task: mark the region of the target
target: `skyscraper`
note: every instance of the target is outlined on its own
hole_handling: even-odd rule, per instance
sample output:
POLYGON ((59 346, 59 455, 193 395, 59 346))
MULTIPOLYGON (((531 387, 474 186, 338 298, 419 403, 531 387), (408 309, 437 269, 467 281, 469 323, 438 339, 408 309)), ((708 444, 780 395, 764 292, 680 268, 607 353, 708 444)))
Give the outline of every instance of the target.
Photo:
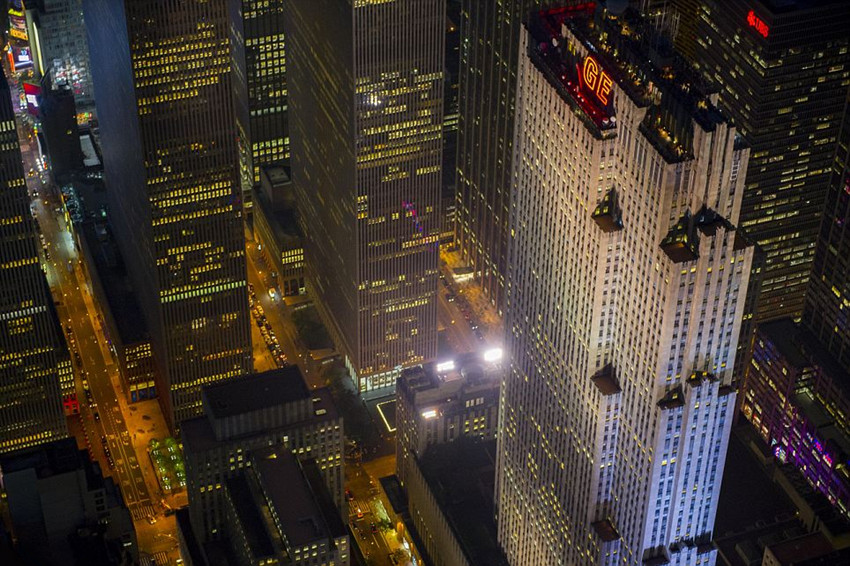
MULTIPOLYGON (((64 438, 67 434, 60 390, 59 351, 66 348, 45 277, 39 262, 37 228, 29 206, 29 200, 9 86, 4 75, 0 74, 0 188, 0 454, 64 438)), ((68 355, 66 349, 64 355, 66 366, 68 355)))
POLYGON ((285 161, 289 156, 288 126, 286 117, 287 107, 287 91, 283 23, 283 10, 284 0, 228 0, 231 19, 230 29, 233 53, 233 86, 244 202, 250 207, 251 188, 260 184, 260 166, 285 161))
POLYGON ((66 84, 73 90, 75 99, 78 105, 90 105, 93 101, 92 83, 89 70, 90 62, 82 5, 82 0, 31 0, 26 2, 26 14, 27 28, 35 68, 40 75, 52 75, 52 82, 66 84))
POLYGON ((172 426, 201 412, 201 385, 248 374, 252 367, 241 198, 230 77, 231 62, 226 0, 192 0, 168 5, 156 0, 85 0, 85 5, 111 222, 146 317, 160 371, 158 389, 167 420, 172 426))
POLYGON ((700 5, 694 49, 694 64, 721 86, 720 105, 751 146, 751 161, 748 170, 741 215, 741 225, 763 250, 765 259, 755 321, 800 316, 813 259, 845 98, 850 80, 850 11, 844 1, 824 0, 814 2, 767 0, 703 0, 700 5))
POLYGON ((502 387, 497 482, 499 539, 512 565, 694 564, 713 563, 711 537, 735 398, 730 382, 753 251, 742 242, 735 228, 739 216, 748 152, 697 74, 634 11, 615 17, 591 3, 533 13, 523 40, 519 64, 506 311, 510 367, 502 387))
POLYGON ((818 237, 811 280, 807 294, 803 320, 808 328, 819 340, 846 372, 850 372, 850 89, 848 89, 842 127, 832 165, 831 179, 827 190, 826 203, 818 237))
POLYGON ((464 0, 461 12, 460 99, 457 169, 458 173, 455 218, 455 241, 462 256, 472 267, 484 290, 500 311, 504 301, 504 280, 507 258, 510 176, 515 107, 516 69, 520 53, 519 44, 521 24, 531 7, 539 4, 538 0, 508 0, 501 2, 484 2, 477 0, 464 0))
POLYGON ((437 350, 436 304, 442 143, 444 22, 446 0, 399 0, 388 2, 318 0, 293 0, 285 3, 289 87, 292 178, 305 238, 306 284, 317 300, 317 306, 361 391, 393 386, 400 368, 434 358, 437 350))

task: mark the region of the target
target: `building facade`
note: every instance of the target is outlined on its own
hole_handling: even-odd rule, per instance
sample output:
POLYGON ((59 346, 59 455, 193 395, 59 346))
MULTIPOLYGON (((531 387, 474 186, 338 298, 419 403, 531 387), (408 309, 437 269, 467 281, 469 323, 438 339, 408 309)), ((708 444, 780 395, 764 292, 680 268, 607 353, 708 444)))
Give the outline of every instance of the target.
POLYGON ((233 61, 233 82, 237 132, 239 139, 240 173, 246 210, 251 208, 251 188, 260 184, 260 169, 263 165, 276 164, 287 161, 289 157, 289 143, 287 113, 287 91, 283 12, 284 0, 228 0, 231 20, 231 37, 233 61))
POLYGON ((741 227, 761 246, 765 257, 760 285, 755 321, 801 316, 831 171, 831 167, 850 78, 850 9, 841 1, 803 2, 707 0, 700 3, 694 46, 694 64, 721 87, 719 104, 752 147, 741 214, 741 227))
POLYGON ((712 564, 716 556, 710 543, 735 400, 731 377, 753 251, 740 240, 737 232, 748 154, 700 78, 634 11, 615 17, 592 3, 534 13, 522 38, 518 77, 506 314, 508 368, 502 385, 496 487, 500 542, 513 566, 544 564, 712 564))
POLYGON ((522 22, 531 8, 540 4, 537 0, 509 0, 502 2, 482 2, 475 0, 464 0, 461 12, 461 30, 457 180, 455 215, 455 242, 464 260, 471 266, 483 289, 501 314, 504 301, 504 280, 507 261, 508 223, 510 204, 512 146, 514 126, 517 64, 520 56, 519 41, 522 22))
POLYGON ((125 258, 134 258, 127 266, 148 323, 159 369, 157 388, 165 417, 172 427, 201 413, 201 386, 247 374, 252 368, 242 208, 231 84, 231 58, 226 1, 193 0, 170 6, 155 0, 85 0, 84 4, 92 59, 92 73, 95 87, 110 214, 117 241, 125 258))
POLYGON ((71 565, 76 563, 71 551, 73 543, 69 539, 79 528, 97 525, 105 527, 104 535, 107 540, 115 541, 135 560, 139 560, 136 534, 131 514, 124 502, 118 487, 111 478, 103 476, 97 463, 91 461, 87 452, 78 448, 75 439, 68 438, 0 459, 0 468, 3 472, 3 486, 6 496, 9 514, 20 551, 34 563, 44 564, 71 565))
POLYGON ((182 433, 191 519, 195 535, 203 542, 224 536, 225 508, 223 487, 227 478, 233 477, 249 463, 254 450, 282 443, 298 456, 315 460, 334 501, 340 509, 343 505, 344 464, 343 459, 344 435, 342 419, 337 413, 327 390, 308 390, 296 365, 283 368, 204 388, 205 416, 186 421, 182 433))
POLYGON ((502 367, 501 360, 485 361, 478 355, 466 355, 451 363, 431 364, 409 368, 403 371, 396 384, 396 421, 397 425, 396 458, 396 473, 402 486, 406 487, 409 470, 415 458, 422 457, 429 446, 451 442, 460 437, 474 437, 483 440, 495 439, 498 426, 498 401, 502 367))
POLYGON ((823 217, 820 228, 803 318, 804 324, 818 339, 845 371, 850 372, 850 321, 847 316, 850 311, 850 90, 848 88, 842 128, 832 165, 832 175, 827 192, 823 217))
POLYGON ((305 277, 308 289, 316 297, 318 309, 361 392, 393 386, 401 368, 432 359, 437 351, 436 305, 442 150, 445 0, 402 0, 382 2, 319 0, 286 2, 285 26, 287 38, 292 177, 305 239, 305 277))
POLYGON ((72 89, 77 104, 81 106, 90 106, 93 102, 93 90, 90 69, 89 47, 87 42, 82 0, 31 0, 26 3, 26 21, 34 68, 38 76, 50 75, 55 82, 65 84, 72 89))
POLYGON ((815 337, 788 319, 761 324, 755 335, 753 351, 741 391, 742 397, 741 409, 779 462, 794 464, 813 487, 824 494, 845 516, 850 517, 850 474, 844 464, 850 456, 850 398, 846 375, 822 349, 815 337))
POLYGON ((4 77, 0 77, 0 163, 0 185, 0 289, 3 293, 0 297, 0 454, 64 438, 67 434, 60 383, 60 363, 67 371, 70 357, 63 339, 54 305, 40 261, 36 220, 32 215, 9 86, 4 77))

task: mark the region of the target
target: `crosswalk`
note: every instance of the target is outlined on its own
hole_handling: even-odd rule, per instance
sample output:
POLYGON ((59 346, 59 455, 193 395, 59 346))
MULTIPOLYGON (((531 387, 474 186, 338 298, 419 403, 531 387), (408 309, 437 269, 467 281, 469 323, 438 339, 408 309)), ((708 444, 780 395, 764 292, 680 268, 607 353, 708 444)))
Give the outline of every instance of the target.
POLYGON ((132 517, 134 521, 138 521, 147 520, 148 517, 156 515, 156 509, 152 504, 148 503, 143 503, 141 504, 133 504, 130 506, 131 512, 132 517))
POLYGON ((142 566, 170 566, 171 563, 166 552, 162 551, 161 552, 157 552, 151 555, 147 554, 142 555, 142 566))

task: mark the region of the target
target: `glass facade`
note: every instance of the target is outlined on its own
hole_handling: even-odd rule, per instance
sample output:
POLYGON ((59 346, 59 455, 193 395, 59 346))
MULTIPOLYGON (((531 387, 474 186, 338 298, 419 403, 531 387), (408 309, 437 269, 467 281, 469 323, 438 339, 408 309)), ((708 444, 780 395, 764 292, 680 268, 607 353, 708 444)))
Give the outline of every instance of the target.
POLYGON ((338 347, 344 353, 361 391, 394 385, 399 368, 434 358, 437 350, 436 306, 442 151, 445 0, 354 0, 350 3, 326 1, 287 4, 286 29, 288 39, 292 145, 292 178, 305 236, 306 282, 338 347))
POLYGON ((167 419, 172 426, 201 413, 200 386, 243 375, 252 369, 243 224, 231 82, 231 57, 226 3, 192 0, 175 5, 149 0, 119 2, 85 1, 86 15, 92 48, 92 63, 112 226, 148 321, 161 381, 157 386, 167 419))
POLYGON ((67 382, 69 356, 61 334, 55 309, 39 259, 37 225, 32 215, 9 86, 4 76, 0 76, 0 453, 9 452, 67 437, 60 380, 67 382))

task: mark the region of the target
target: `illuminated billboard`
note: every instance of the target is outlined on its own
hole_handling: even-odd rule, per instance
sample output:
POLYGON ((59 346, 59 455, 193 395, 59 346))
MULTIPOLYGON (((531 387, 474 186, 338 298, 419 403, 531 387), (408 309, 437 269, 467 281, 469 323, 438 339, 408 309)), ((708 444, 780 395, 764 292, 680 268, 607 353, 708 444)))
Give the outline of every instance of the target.
POLYGON ((20 72, 29 69, 33 67, 33 61, 31 55, 31 51, 29 46, 19 46, 9 44, 7 52, 12 72, 20 72))
POLYGON ((9 36, 20 40, 27 41, 28 39, 26 19, 23 7, 21 2, 13 2, 10 3, 10 7, 8 11, 9 19, 9 36))
POLYGON ((37 84, 28 82, 24 82, 23 85, 25 98, 28 113, 34 116, 38 116, 39 101, 41 93, 41 87, 37 84))

